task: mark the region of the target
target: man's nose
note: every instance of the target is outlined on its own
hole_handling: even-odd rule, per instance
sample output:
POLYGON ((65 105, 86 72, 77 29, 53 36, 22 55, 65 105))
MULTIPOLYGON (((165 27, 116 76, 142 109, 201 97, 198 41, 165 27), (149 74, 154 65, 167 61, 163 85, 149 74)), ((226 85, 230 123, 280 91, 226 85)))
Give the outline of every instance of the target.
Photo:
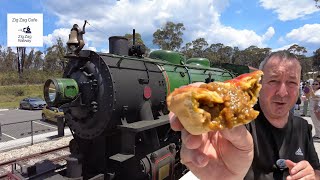
POLYGON ((286 96, 288 93, 287 88, 285 83, 281 83, 279 88, 277 92, 277 96, 278 95, 282 97, 286 96))

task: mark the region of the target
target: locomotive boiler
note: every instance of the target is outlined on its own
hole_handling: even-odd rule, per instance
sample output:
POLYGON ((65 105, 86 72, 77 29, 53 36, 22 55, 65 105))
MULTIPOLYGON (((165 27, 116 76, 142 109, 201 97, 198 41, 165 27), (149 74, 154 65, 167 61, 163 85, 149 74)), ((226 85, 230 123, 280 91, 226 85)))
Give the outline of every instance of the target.
POLYGON ((127 38, 119 36, 109 37, 109 53, 101 53, 82 49, 84 42, 82 37, 85 32, 85 24, 81 30, 78 25, 74 25, 69 35, 67 59, 68 63, 62 78, 50 79, 46 81, 44 88, 44 96, 48 105, 61 107, 64 111, 66 124, 70 129, 74 138, 70 143, 70 149, 71 155, 68 160, 66 177, 71 178, 93 179, 97 177, 108 179, 178 179, 183 175, 185 168, 180 162, 179 154, 180 146, 180 134, 171 130, 168 119, 168 111, 166 107, 166 97, 175 88, 195 82, 203 82, 222 81, 233 78, 235 74, 225 69, 219 68, 211 68, 209 60, 204 58, 194 58, 186 60, 183 54, 176 52, 162 50, 152 51, 148 57, 144 57, 144 45, 136 45, 133 37, 133 45, 129 47, 127 38))

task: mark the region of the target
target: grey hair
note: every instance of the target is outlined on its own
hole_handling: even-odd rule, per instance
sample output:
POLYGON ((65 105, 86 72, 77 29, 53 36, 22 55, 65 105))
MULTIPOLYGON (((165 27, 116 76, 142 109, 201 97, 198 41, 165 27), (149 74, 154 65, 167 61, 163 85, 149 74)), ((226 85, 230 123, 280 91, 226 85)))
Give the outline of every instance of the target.
POLYGON ((280 50, 282 51, 278 51, 270 53, 260 64, 259 67, 260 70, 263 70, 263 68, 268 61, 273 57, 278 57, 282 60, 287 60, 285 59, 289 60, 293 59, 297 60, 297 63, 298 61, 301 68, 301 65, 299 61, 297 56, 294 54, 286 50, 280 50))

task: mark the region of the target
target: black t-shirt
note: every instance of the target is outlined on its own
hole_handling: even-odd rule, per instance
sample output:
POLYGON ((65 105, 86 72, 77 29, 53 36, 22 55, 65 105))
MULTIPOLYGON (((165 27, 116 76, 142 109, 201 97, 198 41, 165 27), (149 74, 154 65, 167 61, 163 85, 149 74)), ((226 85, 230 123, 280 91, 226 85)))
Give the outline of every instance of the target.
POLYGON ((307 160, 311 164, 314 169, 320 170, 320 166, 318 156, 315 150, 311 133, 312 126, 307 123, 307 121, 302 118, 294 116, 290 113, 287 123, 284 128, 277 128, 271 125, 267 119, 265 118, 258 105, 254 108, 260 111, 258 118, 245 126, 252 135, 254 143, 254 158, 251 166, 244 180, 254 180, 281 179, 285 179, 288 174, 288 169, 280 170, 276 165, 276 161, 279 159, 289 159, 294 162, 298 162, 302 160, 307 160))

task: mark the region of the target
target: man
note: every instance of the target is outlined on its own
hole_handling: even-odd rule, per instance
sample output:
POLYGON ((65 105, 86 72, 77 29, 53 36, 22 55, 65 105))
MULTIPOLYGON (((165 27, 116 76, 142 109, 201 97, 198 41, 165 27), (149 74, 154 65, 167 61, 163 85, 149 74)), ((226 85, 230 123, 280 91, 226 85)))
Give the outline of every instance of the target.
POLYGON ((190 135, 182 126, 178 119, 172 114, 169 115, 172 129, 181 131, 182 144, 181 153, 181 162, 187 166, 199 179, 271 179, 282 179, 286 177, 289 179, 314 179, 319 178, 320 167, 317 155, 314 148, 311 135, 311 129, 305 120, 301 118, 293 116, 289 111, 296 102, 298 97, 301 72, 301 66, 295 55, 285 51, 273 52, 261 63, 260 69, 265 73, 261 81, 262 86, 257 107, 260 111, 258 118, 245 126, 239 126, 231 129, 208 133, 196 136, 190 135))

